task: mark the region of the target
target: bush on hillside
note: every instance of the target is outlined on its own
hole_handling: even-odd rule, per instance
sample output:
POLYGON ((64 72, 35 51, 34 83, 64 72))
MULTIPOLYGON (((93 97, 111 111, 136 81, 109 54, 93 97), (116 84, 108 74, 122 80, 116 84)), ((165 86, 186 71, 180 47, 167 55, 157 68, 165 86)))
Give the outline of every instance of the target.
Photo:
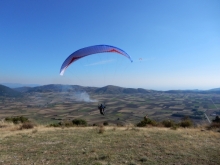
MULTIPOLYGON (((219 129, 220 128, 220 117, 219 116, 215 116, 217 117, 213 120, 212 119, 212 123, 206 128, 211 129, 219 129)), ((219 131, 220 131, 220 130, 219 130, 219 131)))
POLYGON ((213 120, 211 121, 215 123, 220 123, 220 117, 219 116, 215 116, 217 117, 213 120))
POLYGON ((216 122, 212 122, 208 127, 208 129, 210 129, 215 128, 213 129, 217 128, 220 128, 220 123, 216 122))
POLYGON ((165 127, 173 127, 177 124, 172 120, 164 120, 163 122, 162 120, 162 125, 165 127))
POLYGON ((67 120, 64 120, 58 123, 53 123, 48 126, 50 127, 66 127, 81 126, 87 126, 87 121, 83 119, 75 119, 71 121, 67 120))
POLYGON ((61 125, 60 121, 59 123, 55 123, 49 124, 49 127, 60 127, 61 125))
POLYGON ((144 127, 148 125, 157 126, 157 122, 151 119, 144 117, 144 120, 140 121, 137 125, 139 127, 144 127))
POLYGON ((68 120, 64 120, 58 123, 58 124, 63 127, 72 127, 73 125, 74 124, 70 121, 68 120))
POLYGON ((30 122, 26 122, 22 123, 22 125, 20 127, 21 131, 23 129, 30 129, 34 128, 34 124, 30 122))
POLYGON ((107 121, 103 122, 103 125, 105 126, 109 125, 107 121))
POLYGON ((53 123, 48 126, 50 127, 73 127, 74 126, 72 122, 73 121, 66 120, 64 120, 58 123, 53 123))
POLYGON ((189 117, 186 116, 182 118, 182 120, 179 124, 179 126, 186 128, 187 127, 192 127, 193 126, 193 122, 192 121, 189 117))
POLYGON ((72 122, 74 125, 81 126, 87 126, 87 121, 83 119, 76 119, 72 120, 72 122))
POLYGON ((16 116, 12 117, 7 117, 6 116, 5 121, 9 122, 13 122, 15 124, 24 123, 29 122, 29 119, 27 117, 21 116, 16 116))

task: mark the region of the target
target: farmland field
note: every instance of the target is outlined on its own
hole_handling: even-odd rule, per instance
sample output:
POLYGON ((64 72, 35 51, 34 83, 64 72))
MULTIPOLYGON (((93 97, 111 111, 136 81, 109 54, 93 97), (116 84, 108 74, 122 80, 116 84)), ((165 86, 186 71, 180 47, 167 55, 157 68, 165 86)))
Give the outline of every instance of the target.
POLYGON ((136 94, 90 94, 90 98, 86 92, 90 100, 77 100, 78 98, 70 92, 35 92, 31 93, 26 93, 24 97, 18 98, 10 98, 0 97, 0 118, 3 118, 11 116, 25 116, 39 123, 50 123, 62 120, 71 120, 75 118, 82 118, 87 120, 89 124, 99 123, 107 120, 111 124, 118 124, 130 123, 134 124, 140 121, 145 115, 158 121, 166 119, 180 120, 183 116, 190 116, 195 123, 206 123, 207 120, 204 114, 205 112, 209 118, 212 119, 219 114, 220 102, 220 96, 216 94, 193 94, 189 93, 179 94, 162 93, 136 94), (99 103, 106 103, 106 115, 104 116, 100 115, 97 107, 99 103))

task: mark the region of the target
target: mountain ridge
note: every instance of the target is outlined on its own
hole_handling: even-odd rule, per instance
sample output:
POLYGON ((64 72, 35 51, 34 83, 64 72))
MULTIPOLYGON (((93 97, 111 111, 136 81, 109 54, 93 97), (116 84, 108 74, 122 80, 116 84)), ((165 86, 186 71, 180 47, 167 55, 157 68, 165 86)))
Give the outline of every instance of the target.
POLYGON ((21 92, 19 92, 8 87, 0 84, 0 96, 11 97, 19 97, 23 96, 21 92))
POLYGON ((220 94, 220 88, 215 88, 208 90, 170 90, 164 91, 154 90, 150 90, 142 88, 128 88, 111 85, 109 85, 102 87, 88 87, 77 85, 72 85, 54 84, 50 84, 33 87, 29 87, 23 86, 25 87, 10 88, 6 86, 0 84, 0 96, 14 97, 18 97, 25 93, 40 92, 85 92, 99 94, 134 94, 138 93, 145 94, 154 92, 164 93, 168 93, 172 94, 177 93, 189 93, 212 94, 220 94))

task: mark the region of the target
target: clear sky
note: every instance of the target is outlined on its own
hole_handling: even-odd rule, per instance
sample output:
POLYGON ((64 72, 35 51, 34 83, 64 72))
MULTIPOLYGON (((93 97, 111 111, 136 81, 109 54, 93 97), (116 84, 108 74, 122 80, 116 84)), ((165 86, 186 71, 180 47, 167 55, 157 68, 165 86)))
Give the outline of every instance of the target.
POLYGON ((220 87, 220 0, 140 0, 136 1, 132 0, 67 0, 63 1, 59 0, 39 0, 35 1, 25 0, 20 1, 14 0, 0 0, 0 83, 47 84, 76 84, 86 86, 93 86, 116 85, 124 87, 129 87, 161 90, 176 89, 208 89, 220 87), (61 65, 66 58, 73 52, 83 47, 100 44, 104 44, 116 46, 127 52, 135 62, 131 63, 128 59, 114 53, 109 53, 99 54, 82 59, 73 64, 68 68, 63 76, 59 75, 61 65))

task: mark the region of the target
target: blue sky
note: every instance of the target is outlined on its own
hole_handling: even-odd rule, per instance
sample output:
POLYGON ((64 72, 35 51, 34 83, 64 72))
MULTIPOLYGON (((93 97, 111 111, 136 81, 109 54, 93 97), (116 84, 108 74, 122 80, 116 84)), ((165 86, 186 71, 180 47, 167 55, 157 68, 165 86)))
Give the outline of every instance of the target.
POLYGON ((112 1, 102 0, 67 0, 63 1, 59 0, 42 0, 34 1, 0 0, 0 83, 47 84, 76 84, 86 86, 93 86, 118 85, 118 86, 161 90, 176 89, 208 89, 220 87, 220 9, 220 0, 214 0, 141 0, 137 1, 129 0, 110 0, 112 1), (63 76, 58 75, 62 63, 71 53, 83 47, 99 44, 104 44, 116 46, 124 50, 133 58, 134 62, 130 63, 126 58, 113 53, 98 54, 93 56, 79 60, 68 68, 63 76))

